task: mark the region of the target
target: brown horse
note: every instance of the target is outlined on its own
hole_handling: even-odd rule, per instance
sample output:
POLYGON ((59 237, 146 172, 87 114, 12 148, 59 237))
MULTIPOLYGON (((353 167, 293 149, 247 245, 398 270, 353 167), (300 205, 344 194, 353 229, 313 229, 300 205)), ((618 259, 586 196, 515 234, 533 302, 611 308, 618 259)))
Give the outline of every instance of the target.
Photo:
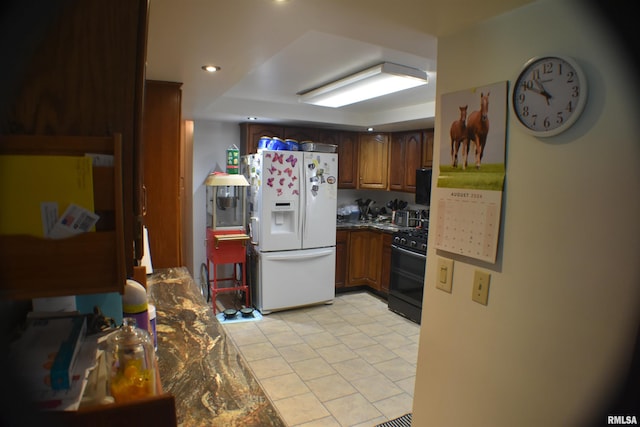
POLYGON ((466 159, 467 155, 468 139, 466 125, 467 105, 463 106, 465 107, 459 106, 460 114, 460 119, 453 121, 450 129, 451 151, 452 167, 456 168, 458 163, 458 152, 461 146, 463 151, 463 159, 464 157, 463 169, 466 168, 466 159))
POLYGON ((485 93, 487 94, 481 93, 480 106, 480 110, 472 112, 467 122, 468 140, 468 144, 473 142, 475 149, 475 158, 476 168, 479 169, 484 150, 489 129, 488 108, 489 110, 489 92, 485 93))

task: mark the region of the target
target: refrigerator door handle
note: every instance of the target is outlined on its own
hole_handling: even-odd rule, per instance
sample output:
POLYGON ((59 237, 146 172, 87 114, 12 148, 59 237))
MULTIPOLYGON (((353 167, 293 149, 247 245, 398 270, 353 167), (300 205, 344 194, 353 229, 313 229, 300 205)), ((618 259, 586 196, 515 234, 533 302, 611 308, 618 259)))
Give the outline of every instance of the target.
POLYGON ((259 235, 259 218, 257 217, 250 217, 249 230, 249 234, 251 238, 250 243, 253 245, 258 245, 260 240, 256 237, 259 235))
POLYGON ((293 256, 289 253, 279 254, 268 254, 268 260, 279 261, 301 261, 314 258, 318 258, 326 256, 333 255, 333 251, 332 248, 327 248, 326 250, 320 251, 316 251, 313 253, 297 255, 293 256))

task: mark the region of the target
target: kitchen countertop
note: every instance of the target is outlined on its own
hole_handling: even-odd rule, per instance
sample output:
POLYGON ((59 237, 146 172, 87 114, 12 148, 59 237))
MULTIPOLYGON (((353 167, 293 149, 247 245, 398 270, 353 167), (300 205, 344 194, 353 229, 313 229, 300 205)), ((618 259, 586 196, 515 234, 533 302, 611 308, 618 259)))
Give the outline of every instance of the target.
POLYGON ((340 222, 340 221, 336 223, 336 229, 341 230, 360 229, 364 228, 378 230, 385 232, 392 233, 399 230, 406 230, 416 228, 414 227, 403 227, 387 222, 366 221, 350 222, 340 222))
POLYGON ((210 304, 202 297, 199 287, 185 267, 156 270, 148 276, 147 285, 150 303, 155 304, 157 313, 158 365, 163 390, 174 395, 178 425, 182 427, 215 426, 272 427, 285 427, 284 423, 229 338, 213 314, 210 304))

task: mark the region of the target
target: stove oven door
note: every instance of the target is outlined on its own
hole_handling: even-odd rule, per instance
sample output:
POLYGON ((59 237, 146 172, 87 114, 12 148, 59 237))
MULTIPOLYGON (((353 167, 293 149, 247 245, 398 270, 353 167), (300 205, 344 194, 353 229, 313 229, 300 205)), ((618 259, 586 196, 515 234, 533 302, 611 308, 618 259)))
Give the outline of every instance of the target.
POLYGON ((420 324, 423 293, 426 262, 426 254, 419 253, 404 249, 392 244, 391 257, 391 267, 388 302, 389 309, 399 313, 420 324))

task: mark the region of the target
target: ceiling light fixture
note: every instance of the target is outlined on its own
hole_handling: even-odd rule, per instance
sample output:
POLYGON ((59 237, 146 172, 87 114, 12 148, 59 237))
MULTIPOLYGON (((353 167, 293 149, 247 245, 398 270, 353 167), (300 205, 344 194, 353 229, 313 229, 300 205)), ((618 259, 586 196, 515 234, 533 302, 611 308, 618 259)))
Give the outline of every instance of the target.
POLYGON ((221 67, 213 65, 203 65, 201 68, 206 71, 210 73, 213 73, 218 71, 221 70, 221 67))
POLYGON ((428 83, 428 74, 424 71, 397 64, 385 62, 316 88, 297 93, 300 102, 335 108, 397 92, 407 89, 423 85, 428 83))

